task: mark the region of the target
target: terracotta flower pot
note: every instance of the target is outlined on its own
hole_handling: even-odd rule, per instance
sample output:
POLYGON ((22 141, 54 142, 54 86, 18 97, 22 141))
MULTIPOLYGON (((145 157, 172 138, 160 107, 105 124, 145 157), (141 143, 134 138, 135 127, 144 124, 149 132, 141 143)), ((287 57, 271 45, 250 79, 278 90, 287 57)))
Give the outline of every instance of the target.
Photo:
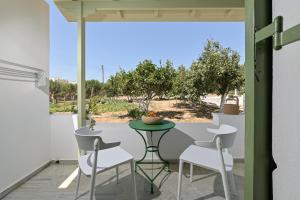
POLYGON ((155 124, 160 124, 163 119, 164 118, 160 116, 154 117, 142 116, 142 121, 146 124, 152 125, 155 124))

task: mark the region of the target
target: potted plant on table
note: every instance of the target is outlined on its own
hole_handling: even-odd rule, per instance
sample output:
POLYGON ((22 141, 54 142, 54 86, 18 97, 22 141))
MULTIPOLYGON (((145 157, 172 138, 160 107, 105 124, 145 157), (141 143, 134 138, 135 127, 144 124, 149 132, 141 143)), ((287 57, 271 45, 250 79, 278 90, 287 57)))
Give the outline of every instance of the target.
POLYGON ((160 124, 164 117, 163 116, 159 116, 156 112, 152 111, 149 111, 147 114, 142 116, 142 121, 146 124, 160 124))

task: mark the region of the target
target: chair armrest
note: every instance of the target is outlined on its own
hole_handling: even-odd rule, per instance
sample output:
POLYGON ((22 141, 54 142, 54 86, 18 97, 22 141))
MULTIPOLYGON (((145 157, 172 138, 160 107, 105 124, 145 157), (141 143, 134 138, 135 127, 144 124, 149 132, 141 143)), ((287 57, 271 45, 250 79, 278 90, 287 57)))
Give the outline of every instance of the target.
POLYGON ((208 148, 216 148, 216 144, 214 142, 210 141, 195 141, 195 143, 194 141, 195 145, 208 148))
POLYGON ((97 150, 101 150, 111 148, 116 147, 120 145, 120 142, 105 143, 100 136, 98 136, 96 135, 91 137, 95 138, 94 141, 94 148, 95 152, 97 150))
POLYGON ((101 146, 100 144, 100 150, 105 149, 116 147, 120 145, 120 142, 106 143, 103 142, 101 146))
POLYGON ((99 147, 100 143, 99 145, 100 141, 100 137, 95 137, 94 144, 94 150, 95 152, 99 150, 99 147))
POLYGON ((95 130, 90 132, 94 135, 100 135, 98 134, 102 133, 102 130, 95 130))

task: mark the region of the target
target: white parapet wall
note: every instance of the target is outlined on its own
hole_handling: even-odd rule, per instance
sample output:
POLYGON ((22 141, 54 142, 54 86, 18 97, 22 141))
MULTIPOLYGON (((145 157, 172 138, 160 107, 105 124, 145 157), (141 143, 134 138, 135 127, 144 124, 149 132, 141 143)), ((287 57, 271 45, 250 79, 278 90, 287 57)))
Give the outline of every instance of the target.
MULTIPOLYGON (((213 135, 205 131, 207 127, 216 127, 216 125, 212 123, 176 123, 176 127, 166 134, 162 140, 160 147, 162 156, 167 159, 173 160, 177 160, 179 156, 184 150, 186 148, 196 140, 208 140, 212 139, 213 135)), ((53 160, 77 160, 77 146, 74 134, 71 114, 51 114, 51 156, 53 160)), ((122 147, 130 153, 137 159, 142 158, 145 151, 145 146, 141 136, 129 127, 127 123, 97 123, 94 129, 103 131, 101 134, 105 142, 111 142, 120 141, 122 147)), ((242 138, 244 138, 244 119, 244 115, 234 117, 230 116, 228 120, 224 115, 221 119, 229 124, 234 125, 237 123, 241 123, 238 128, 241 129, 238 134, 240 134, 237 139, 231 151, 235 158, 242 159, 244 158, 244 142, 242 138), (240 118, 240 120, 235 120, 240 118)), ((156 142, 160 133, 154 133, 154 142, 156 142)), ((147 154, 146 160, 151 158, 151 154, 147 154)), ((144 132, 145 138, 149 138, 149 136, 144 132)), ((157 158, 156 153, 153 158, 157 158)))

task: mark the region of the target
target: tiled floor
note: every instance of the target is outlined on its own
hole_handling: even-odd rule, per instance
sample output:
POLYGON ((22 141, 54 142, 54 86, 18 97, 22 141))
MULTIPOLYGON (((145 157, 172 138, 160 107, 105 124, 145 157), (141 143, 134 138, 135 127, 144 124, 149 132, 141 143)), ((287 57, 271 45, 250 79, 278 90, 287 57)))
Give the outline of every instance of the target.
MULTIPOLYGON (((58 189, 59 185, 75 170, 77 166, 72 164, 53 164, 5 197, 4 200, 70 200, 74 199, 76 182, 74 180, 67 189, 58 189)), ((183 179, 182 199, 187 200, 215 200, 224 199, 224 195, 222 181, 220 175, 210 171, 198 167, 194 167, 194 180, 191 184, 188 177, 189 171, 189 167, 187 164, 184 169, 185 175, 183 179)), ((131 178, 129 169, 129 165, 124 165, 119 168, 120 176, 119 184, 116 184, 115 174, 115 170, 110 170, 98 175, 96 180, 97 184, 96 189, 96 200, 132 200, 132 191, 131 178)), ((178 174, 178 165, 172 164, 171 167, 172 172, 169 174, 166 172, 161 173, 155 182, 154 194, 150 194, 150 183, 139 173, 136 174, 137 183, 138 199, 143 200, 157 199, 164 200, 171 200, 176 199, 178 174)), ((235 180, 238 191, 238 194, 232 196, 233 200, 243 200, 244 176, 244 164, 240 163, 236 163, 234 168, 235 180)), ((88 199, 89 179, 82 175, 80 191, 81 195, 80 199, 84 200, 88 199)))

